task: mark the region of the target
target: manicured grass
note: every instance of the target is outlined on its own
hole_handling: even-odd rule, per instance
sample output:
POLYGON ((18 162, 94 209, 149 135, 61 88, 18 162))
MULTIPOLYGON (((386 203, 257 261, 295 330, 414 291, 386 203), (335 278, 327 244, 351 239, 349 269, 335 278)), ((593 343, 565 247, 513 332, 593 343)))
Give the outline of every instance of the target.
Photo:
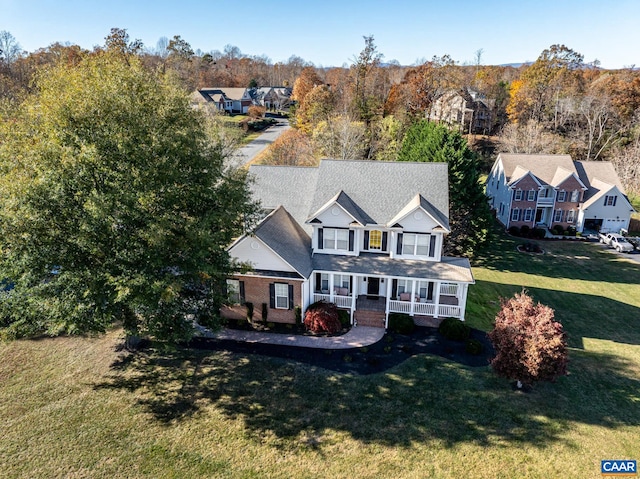
POLYGON ((257 355, 174 349, 150 349, 131 357, 114 349, 121 332, 113 330, 103 337, 43 339, 0 344, 0 476, 5 477, 150 477, 157 478, 226 477, 234 478, 387 477, 498 478, 599 477, 601 458, 639 458, 640 410, 640 266, 620 259, 595 245, 564 242, 541 243, 547 254, 536 257, 515 252, 516 240, 500 235, 494 242, 493 252, 478 259, 473 271, 477 282, 470 290, 468 322, 487 330, 498 307, 498 299, 526 287, 536 299, 553 307, 570 336, 570 375, 553 384, 539 384, 529 393, 514 392, 508 381, 495 377, 488 367, 468 368, 438 357, 417 356, 384 373, 368 376, 343 375, 318 368, 257 355))

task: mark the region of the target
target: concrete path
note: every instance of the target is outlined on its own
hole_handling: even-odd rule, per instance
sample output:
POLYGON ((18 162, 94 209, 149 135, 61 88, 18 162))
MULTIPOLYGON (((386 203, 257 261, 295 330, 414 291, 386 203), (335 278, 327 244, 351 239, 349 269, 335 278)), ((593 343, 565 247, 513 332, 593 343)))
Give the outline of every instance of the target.
POLYGON ((299 335, 235 330, 222 328, 220 331, 214 333, 200 326, 198 328, 203 336, 217 339, 243 342, 267 344, 302 347, 306 348, 325 349, 347 349, 363 347, 373 344, 381 340, 385 333, 384 328, 379 328, 363 326, 352 327, 350 331, 344 335, 331 337, 318 337, 299 335))
POLYGON ((277 123, 269 127, 257 138, 251 142, 237 150, 231 157, 231 163, 235 166, 242 166, 249 163, 267 147, 272 143, 285 131, 290 128, 288 119, 284 118, 278 118, 277 123))

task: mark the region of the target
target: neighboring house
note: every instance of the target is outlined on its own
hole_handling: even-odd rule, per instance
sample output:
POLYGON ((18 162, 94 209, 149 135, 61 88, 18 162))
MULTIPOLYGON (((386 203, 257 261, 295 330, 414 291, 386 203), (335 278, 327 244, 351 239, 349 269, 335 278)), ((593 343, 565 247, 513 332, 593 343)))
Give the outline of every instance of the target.
POLYGON ((275 111, 288 109, 291 103, 291 99, 292 89, 284 86, 275 86, 271 87, 263 87, 251 89, 250 94, 253 100, 256 105, 265 107, 268 110, 275 111))
POLYGON ((559 224, 564 228, 575 227, 578 232, 588 229, 619 232, 621 228, 628 228, 631 214, 634 210, 627 197, 612 164, 608 162, 594 161, 573 161, 569 155, 513 154, 499 153, 486 182, 486 193, 499 221, 508 228, 512 226, 549 227, 559 224))
POLYGON ((218 110, 230 113, 247 113, 248 109, 253 103, 249 88, 222 88, 212 87, 200 89, 192 94, 192 101, 195 103, 211 103, 215 104, 218 110))
POLYGON ((444 92, 436 98, 431 108, 429 115, 430 120, 440 121, 445 122, 451 125, 457 125, 462 133, 484 134, 490 134, 493 126, 493 112, 495 105, 495 100, 486 98, 481 94, 469 88, 465 88, 461 90, 448 90, 444 92))
POLYGON ((252 233, 239 238, 229 248, 230 255, 239 262, 251 265, 251 271, 237 274, 227 283, 237 305, 223 308, 222 315, 228 317, 246 317, 246 303, 253 303, 253 319, 295 323, 297 308, 302 315, 309 304, 322 300, 332 302, 350 313, 353 324, 386 327, 389 313, 397 312, 412 315, 416 324, 439 324, 441 318, 452 317, 464 320, 468 285, 474 283, 468 259, 441 256, 444 236, 449 233, 447 164, 443 163, 382 162, 323 160, 318 167, 250 166, 254 194, 268 213, 252 233))

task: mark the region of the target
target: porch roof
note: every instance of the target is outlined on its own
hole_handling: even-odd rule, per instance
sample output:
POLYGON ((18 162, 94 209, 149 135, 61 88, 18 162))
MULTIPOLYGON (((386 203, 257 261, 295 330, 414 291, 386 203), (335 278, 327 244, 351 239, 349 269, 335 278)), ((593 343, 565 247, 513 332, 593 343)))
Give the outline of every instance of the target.
POLYGON ((324 254, 313 254, 313 269, 317 271, 331 271, 354 274, 435 280, 455 282, 475 283, 471 270, 469 260, 465 258, 443 257, 440 262, 419 260, 412 260, 392 258, 386 255, 367 253, 361 253, 360 256, 344 256, 324 254))

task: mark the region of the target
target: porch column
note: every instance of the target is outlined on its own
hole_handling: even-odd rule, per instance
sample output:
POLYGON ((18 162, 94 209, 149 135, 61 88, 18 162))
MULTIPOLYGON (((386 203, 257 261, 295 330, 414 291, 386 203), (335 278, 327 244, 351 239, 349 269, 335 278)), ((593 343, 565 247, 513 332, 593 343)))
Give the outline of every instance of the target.
POLYGON ((435 282, 436 286, 435 306, 434 309, 434 318, 439 318, 440 295, 441 282, 437 281, 435 282))
POLYGON ((329 288, 330 302, 335 302, 334 299, 334 275, 335 274, 331 273, 329 275, 329 288))
POLYGON ((393 281, 391 277, 385 277, 387 284, 386 288, 385 309, 385 329, 388 329, 388 320, 390 303, 392 292, 392 285, 393 281))
POLYGON ((465 321, 465 317, 466 303, 468 288, 468 284, 464 283, 459 283, 458 288, 462 290, 459 300, 460 316, 460 320, 465 321))
POLYGON ((351 325, 353 325, 354 312, 356 308, 356 304, 357 292, 359 290, 359 286, 358 281, 359 277, 355 275, 351 275, 351 297, 352 295, 351 302, 351 312, 350 310, 351 325))
POLYGON ((410 316, 414 316, 415 310, 415 296, 416 280, 412 280, 412 285, 410 301, 410 316))

